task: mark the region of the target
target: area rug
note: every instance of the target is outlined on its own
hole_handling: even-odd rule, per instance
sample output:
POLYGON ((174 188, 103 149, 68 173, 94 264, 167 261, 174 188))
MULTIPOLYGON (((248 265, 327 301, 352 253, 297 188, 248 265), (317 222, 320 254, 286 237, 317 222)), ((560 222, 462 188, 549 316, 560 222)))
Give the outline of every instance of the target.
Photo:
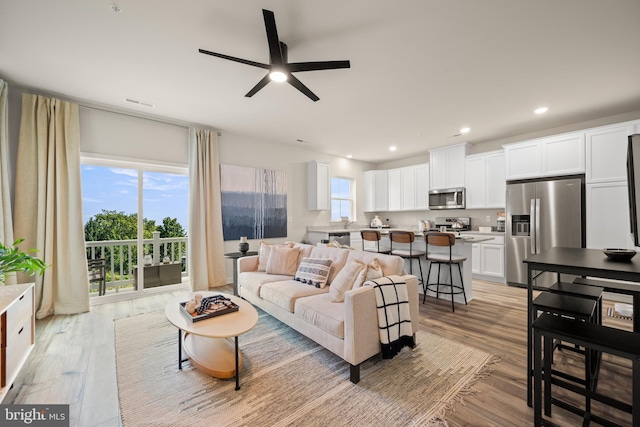
POLYGON ((257 325, 239 339, 244 360, 240 378, 241 390, 235 392, 235 380, 215 379, 184 363, 181 372, 177 366, 177 330, 166 320, 163 310, 116 320, 115 331, 117 377, 121 414, 124 426, 352 426, 408 425, 423 426, 446 426, 446 414, 468 394, 474 392, 471 384, 490 373, 490 365, 498 360, 489 353, 422 331, 417 334, 418 345, 414 349, 406 348, 394 359, 373 358, 362 365, 361 380, 357 385, 349 382, 349 365, 340 358, 277 320, 261 311, 257 325))

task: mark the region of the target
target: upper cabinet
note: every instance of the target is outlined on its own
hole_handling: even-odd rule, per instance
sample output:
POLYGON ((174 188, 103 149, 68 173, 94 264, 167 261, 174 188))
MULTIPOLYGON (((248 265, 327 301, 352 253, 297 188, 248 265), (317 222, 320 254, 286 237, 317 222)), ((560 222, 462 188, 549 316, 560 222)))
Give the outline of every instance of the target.
POLYGON ((517 143, 504 145, 506 164, 506 180, 512 180, 550 176, 567 175, 585 173, 585 140, 583 132, 576 132, 517 143))
POLYGON ((418 210, 428 209, 429 163, 388 170, 368 171, 364 173, 364 203, 366 212, 385 211, 418 210))
POLYGON ((586 183, 594 183, 626 181, 626 161, 628 136, 634 133, 634 121, 625 123, 603 127, 591 130, 586 133, 586 183))
POLYGON ((467 142, 446 147, 430 150, 430 189, 444 189, 465 186, 465 159, 469 146, 467 142))
POLYGON ((330 210, 330 164, 316 161, 309 161, 307 165, 308 173, 308 210, 330 210))
POLYGON ((466 197, 466 208, 505 208, 505 202, 506 185, 505 174, 505 158, 503 150, 489 152, 467 156, 465 160, 465 177, 466 197))
POLYGON ((364 212, 388 211, 388 170, 373 170, 363 172, 364 196, 364 212))

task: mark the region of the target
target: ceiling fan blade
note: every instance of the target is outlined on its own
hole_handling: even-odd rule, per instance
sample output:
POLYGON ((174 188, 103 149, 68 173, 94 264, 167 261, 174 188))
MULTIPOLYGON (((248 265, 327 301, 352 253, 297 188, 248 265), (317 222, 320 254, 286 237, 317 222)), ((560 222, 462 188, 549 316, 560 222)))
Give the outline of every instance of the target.
POLYGON ((259 81, 245 96, 246 97, 251 97, 255 94, 270 82, 270 78, 268 73, 264 78, 259 81))
POLYGON ((271 67, 267 64, 264 64, 256 62, 235 57, 218 53, 213 52, 201 49, 199 49, 199 52, 205 54, 224 59, 230 60, 236 62, 261 68, 268 69, 271 67))
POLYGON ((281 67, 284 65, 279 38, 278 35, 275 20, 274 13, 271 11, 263 9, 263 14, 270 55, 270 64, 274 66, 281 67))
POLYGON ((288 76, 287 81, 293 86, 308 97, 315 102, 319 100, 319 97, 317 96, 299 80, 296 77, 289 73, 288 76))
POLYGON ((311 71, 322 70, 339 69, 350 68, 350 60, 341 60, 339 61, 324 61, 310 62, 290 63, 286 66, 289 72, 296 72, 311 71))

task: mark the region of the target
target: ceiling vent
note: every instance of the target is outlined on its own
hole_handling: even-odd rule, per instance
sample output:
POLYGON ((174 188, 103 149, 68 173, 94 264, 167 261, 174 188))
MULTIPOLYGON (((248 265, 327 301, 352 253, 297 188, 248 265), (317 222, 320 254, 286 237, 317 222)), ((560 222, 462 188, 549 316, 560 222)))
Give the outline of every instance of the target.
POLYGON ((128 98, 124 98, 126 102, 142 106, 149 108, 154 108, 155 106, 154 104, 138 100, 128 98))

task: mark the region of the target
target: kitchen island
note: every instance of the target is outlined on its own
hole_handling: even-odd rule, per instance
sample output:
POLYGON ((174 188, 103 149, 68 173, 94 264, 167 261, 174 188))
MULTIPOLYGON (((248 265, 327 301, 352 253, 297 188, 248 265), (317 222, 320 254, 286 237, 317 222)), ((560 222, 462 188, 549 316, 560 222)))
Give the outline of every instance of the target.
MULTIPOLYGON (((453 255, 458 255, 468 258, 462 265, 462 274, 467 301, 471 301, 474 297, 472 287, 472 244, 493 240, 493 237, 482 235, 458 235, 456 238, 456 243, 452 248, 453 255)), ((389 250, 391 245, 389 237, 389 231, 406 231, 401 229, 383 229, 379 230, 381 233, 380 250, 389 250)), ((425 251, 426 244, 423 236, 421 232, 414 231, 416 237, 413 245, 413 249, 425 251)), ((424 279, 426 282, 430 263, 423 257, 420 261, 422 268, 424 279)), ((439 282, 444 283, 449 283, 449 268, 442 268, 439 282)), ((448 253, 449 247, 443 247, 429 246, 429 253, 448 253)), ((453 283, 460 285, 460 278, 456 266, 453 269, 453 283)), ((437 279, 438 267, 434 267, 431 272, 430 283, 435 283, 437 279)), ((413 260, 413 274, 419 277, 420 270, 416 260, 413 260)), ((454 301, 460 303, 464 303, 464 297, 462 294, 454 295, 454 301)), ((410 272, 409 261, 405 260, 405 271, 410 272)), ((365 242, 365 248, 369 246, 375 247, 374 242, 365 242)), ((399 249, 404 247, 404 245, 398 244, 394 244, 394 249, 399 249)), ((444 294, 439 298, 450 300, 450 295, 444 294)), ((435 297, 435 292, 429 291, 427 295, 435 297)), ((422 286, 419 293, 423 293, 422 286)))

